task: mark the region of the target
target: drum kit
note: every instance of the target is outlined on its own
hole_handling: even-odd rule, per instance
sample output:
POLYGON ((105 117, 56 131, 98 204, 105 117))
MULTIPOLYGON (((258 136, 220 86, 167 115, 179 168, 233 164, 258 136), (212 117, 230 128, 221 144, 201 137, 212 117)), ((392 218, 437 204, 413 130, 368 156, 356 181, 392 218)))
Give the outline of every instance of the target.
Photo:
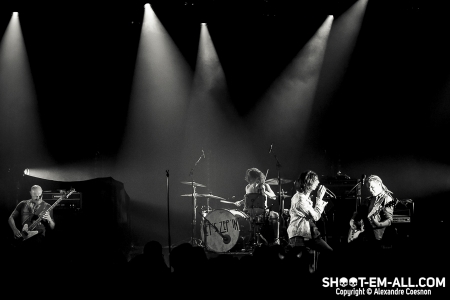
MULTIPOLYGON (((213 210, 209 205, 209 199, 218 199, 221 203, 230 204, 236 204, 236 202, 228 201, 224 198, 208 193, 196 193, 196 188, 199 187, 205 188, 205 185, 199 183, 186 181, 181 184, 191 185, 193 188, 193 193, 180 195, 183 197, 190 197, 194 199, 194 211, 193 215, 196 219, 197 198, 206 198, 206 206, 201 206, 201 240, 199 244, 207 250, 220 253, 225 252, 232 252, 251 251, 256 247, 262 245, 262 241, 268 242, 261 234, 261 229, 268 220, 269 215, 268 213, 269 209, 266 205, 266 198, 263 194, 257 193, 250 193, 246 194, 243 200, 243 209, 229 209, 221 208, 213 210)), ((278 178, 265 180, 268 185, 278 185, 278 178)), ((281 184, 289 183, 293 180, 282 179, 281 184)), ((280 198, 285 198, 292 197, 283 192, 280 198)), ((286 209, 282 211, 286 214, 286 209)), ((195 224, 195 219, 192 224, 195 224)))

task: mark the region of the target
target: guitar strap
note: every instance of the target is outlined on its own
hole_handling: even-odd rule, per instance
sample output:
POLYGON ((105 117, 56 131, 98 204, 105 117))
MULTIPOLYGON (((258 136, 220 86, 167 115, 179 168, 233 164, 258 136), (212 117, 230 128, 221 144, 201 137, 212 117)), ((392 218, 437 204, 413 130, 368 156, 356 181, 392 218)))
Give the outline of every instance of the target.
MULTIPOLYGON (((28 200, 26 206, 30 209, 32 213, 34 213, 33 207, 31 205, 31 200, 28 200)), ((32 214, 22 222, 22 226, 24 226, 32 217, 34 215, 32 214)))
POLYGON ((380 206, 385 205, 386 198, 384 193, 377 199, 376 197, 374 203, 371 210, 370 211, 368 215, 368 219, 369 218, 377 211, 380 206))

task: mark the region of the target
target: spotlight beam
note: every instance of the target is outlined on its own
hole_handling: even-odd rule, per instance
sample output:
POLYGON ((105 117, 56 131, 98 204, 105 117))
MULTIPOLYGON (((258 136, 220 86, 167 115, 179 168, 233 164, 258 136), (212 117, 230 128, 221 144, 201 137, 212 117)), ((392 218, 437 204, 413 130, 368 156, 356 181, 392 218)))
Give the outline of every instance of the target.
POLYGON ((315 103, 322 107, 322 103, 326 104, 333 93, 339 85, 344 75, 359 34, 365 13, 368 0, 359 0, 345 12, 336 19, 331 30, 323 64, 322 71, 320 75, 315 103))
POLYGON ((48 160, 48 155, 43 142, 43 134, 39 118, 38 111, 36 93, 32 77, 18 13, 14 11, 7 28, 0 43, 0 157, 9 164, 21 164, 31 166, 37 161, 42 162, 48 160))
POLYGON ((310 40, 304 46, 294 59, 282 73, 274 82, 264 97, 260 106, 256 109, 252 115, 253 124, 255 122, 261 123, 261 117, 266 121, 261 124, 262 128, 257 129, 265 132, 265 136, 271 139, 275 139, 287 131, 296 143, 301 144, 304 138, 307 125, 310 117, 313 101, 317 88, 317 84, 330 31, 333 20, 333 16, 328 16, 310 40))

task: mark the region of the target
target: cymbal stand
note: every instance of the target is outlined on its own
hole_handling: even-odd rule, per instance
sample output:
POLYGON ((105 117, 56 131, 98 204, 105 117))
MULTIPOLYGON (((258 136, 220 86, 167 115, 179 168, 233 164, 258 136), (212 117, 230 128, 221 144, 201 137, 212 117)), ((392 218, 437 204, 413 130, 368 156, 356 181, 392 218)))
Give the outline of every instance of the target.
POLYGON ((280 226, 282 215, 284 211, 284 197, 282 197, 281 179, 280 175, 280 171, 281 165, 278 159, 276 154, 272 151, 272 146, 269 153, 272 153, 276 161, 277 177, 278 182, 278 186, 279 192, 278 191, 279 203, 279 212, 278 231, 278 236, 277 240, 280 241, 280 226))
POLYGON ((197 165, 204 156, 204 154, 202 154, 199 158, 190 172, 189 175, 191 178, 191 183, 193 192, 192 193, 192 204, 193 208, 192 215, 192 228, 191 243, 193 246, 202 242, 199 239, 195 238, 196 220, 197 199, 196 194, 196 188, 194 184, 194 170, 197 165))
MULTIPOLYGON (((167 210, 168 228, 168 238, 169 252, 169 256, 171 253, 171 241, 170 222, 170 216, 169 197, 169 170, 166 170, 167 182, 167 210)), ((170 260, 169 261, 169 271, 172 268, 170 260)))
POLYGON ((254 207, 254 202, 256 199, 254 198, 250 200, 252 204, 251 207, 251 214, 250 212, 252 230, 253 238, 253 246, 259 247, 260 245, 261 247, 260 236, 260 232, 258 231, 257 230, 256 213, 254 207))

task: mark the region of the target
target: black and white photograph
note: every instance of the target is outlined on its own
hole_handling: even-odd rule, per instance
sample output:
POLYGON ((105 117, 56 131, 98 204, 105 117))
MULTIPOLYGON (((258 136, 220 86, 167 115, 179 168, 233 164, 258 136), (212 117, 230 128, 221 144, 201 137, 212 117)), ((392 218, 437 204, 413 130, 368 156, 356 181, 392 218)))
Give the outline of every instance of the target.
POLYGON ((226 299, 375 298, 379 296, 442 299, 446 293, 448 266, 447 220, 450 213, 450 26, 446 1, 412 0, 185 0, 45 1, 5 0, 0 3, 0 215, 1 261, 5 296, 58 297, 170 298, 226 299))

